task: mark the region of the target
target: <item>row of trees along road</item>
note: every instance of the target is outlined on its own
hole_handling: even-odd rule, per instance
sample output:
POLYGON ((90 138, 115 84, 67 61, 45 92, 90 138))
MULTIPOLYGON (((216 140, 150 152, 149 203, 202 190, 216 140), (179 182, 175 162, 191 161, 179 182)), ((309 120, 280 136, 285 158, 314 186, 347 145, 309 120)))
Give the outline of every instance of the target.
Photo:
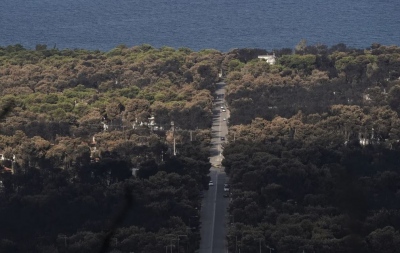
POLYGON ((399 252, 400 238, 400 216, 398 210, 400 199, 400 160, 398 104, 400 47, 375 44, 365 50, 348 48, 344 45, 337 45, 331 48, 322 45, 308 46, 303 43, 293 52, 289 50, 277 51, 277 62, 274 66, 258 60, 236 60, 236 64, 232 64, 227 79, 227 99, 231 112, 228 142, 224 147, 224 157, 223 164, 230 178, 232 198, 229 208, 230 225, 227 239, 230 252, 286 252, 399 252))
POLYGON ((2 117, 0 123, 0 152, 2 156, 0 171, 0 252, 163 252, 167 249, 182 252, 194 252, 199 242, 199 212, 201 192, 208 187, 209 174, 208 150, 212 112, 213 91, 220 65, 224 60, 224 54, 214 50, 195 52, 185 48, 177 49, 166 47, 157 49, 145 44, 129 48, 122 45, 108 52, 81 50, 49 49, 44 45, 38 45, 35 50, 28 50, 19 45, 0 47, 0 105, 2 117), (175 155, 173 147, 174 139, 176 144, 175 155), (174 132, 170 123, 174 122, 174 132))

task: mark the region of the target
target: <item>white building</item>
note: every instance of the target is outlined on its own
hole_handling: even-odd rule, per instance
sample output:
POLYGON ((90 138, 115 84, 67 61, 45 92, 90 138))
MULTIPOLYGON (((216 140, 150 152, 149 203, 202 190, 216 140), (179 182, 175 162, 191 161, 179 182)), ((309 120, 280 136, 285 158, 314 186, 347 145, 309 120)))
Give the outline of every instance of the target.
POLYGON ((259 59, 265 60, 268 63, 272 65, 275 64, 276 60, 276 58, 275 54, 272 55, 259 55, 258 58, 259 59))

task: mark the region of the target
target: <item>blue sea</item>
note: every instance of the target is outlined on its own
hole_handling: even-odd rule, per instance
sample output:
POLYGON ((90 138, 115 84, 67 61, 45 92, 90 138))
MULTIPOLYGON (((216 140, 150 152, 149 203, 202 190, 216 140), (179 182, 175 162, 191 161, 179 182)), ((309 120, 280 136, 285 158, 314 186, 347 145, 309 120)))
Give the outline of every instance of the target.
POLYGON ((400 45, 400 2, 396 0, 243 0, 91 0, 0 0, 0 47, 18 43, 27 48, 34 48, 36 44, 44 44, 61 49, 68 48, 78 48, 107 51, 121 44, 132 46, 145 43, 157 47, 167 46, 175 48, 186 47, 196 51, 210 48, 225 52, 235 48, 260 48, 269 50, 284 48, 293 48, 304 38, 308 45, 325 44, 329 46, 341 43, 351 47, 362 48, 369 47, 373 42, 385 45, 400 45))

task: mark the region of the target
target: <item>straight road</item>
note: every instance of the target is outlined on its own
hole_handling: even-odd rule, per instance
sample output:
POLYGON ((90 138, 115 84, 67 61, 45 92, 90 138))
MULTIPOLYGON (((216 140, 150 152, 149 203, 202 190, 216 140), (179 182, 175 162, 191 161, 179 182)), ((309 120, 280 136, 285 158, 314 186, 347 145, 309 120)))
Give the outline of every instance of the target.
POLYGON ((228 132, 227 124, 228 114, 224 100, 225 90, 225 83, 218 83, 216 92, 217 98, 214 105, 213 111, 214 115, 213 117, 212 136, 210 152, 210 162, 212 165, 210 172, 210 176, 215 186, 210 186, 203 199, 201 211, 201 220, 202 224, 200 233, 201 237, 200 248, 199 253, 222 253, 226 252, 226 247, 225 242, 226 234, 227 210, 229 202, 229 198, 224 198, 224 185, 228 180, 221 166, 222 156, 222 144, 226 141, 221 139, 221 137, 225 137, 228 132))

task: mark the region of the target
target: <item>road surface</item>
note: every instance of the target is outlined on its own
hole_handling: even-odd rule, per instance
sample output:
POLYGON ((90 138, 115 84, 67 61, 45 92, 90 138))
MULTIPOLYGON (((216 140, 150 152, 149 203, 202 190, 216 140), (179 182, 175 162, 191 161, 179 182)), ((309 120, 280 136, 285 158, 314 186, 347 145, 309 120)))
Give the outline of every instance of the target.
POLYGON ((228 112, 222 111, 227 109, 224 102, 225 88, 225 83, 218 83, 216 92, 217 98, 214 104, 213 114, 214 112, 212 131, 212 137, 210 153, 210 160, 212 167, 210 171, 210 176, 215 186, 210 186, 208 191, 205 194, 202 202, 201 215, 201 224, 202 224, 200 232, 201 236, 200 248, 199 253, 226 253, 225 241, 226 235, 227 210, 229 202, 228 198, 224 198, 224 184, 227 183, 227 178, 225 173, 221 167, 222 155, 222 148, 221 144, 226 141, 220 139, 228 134, 227 122, 222 119, 228 119, 228 112))

